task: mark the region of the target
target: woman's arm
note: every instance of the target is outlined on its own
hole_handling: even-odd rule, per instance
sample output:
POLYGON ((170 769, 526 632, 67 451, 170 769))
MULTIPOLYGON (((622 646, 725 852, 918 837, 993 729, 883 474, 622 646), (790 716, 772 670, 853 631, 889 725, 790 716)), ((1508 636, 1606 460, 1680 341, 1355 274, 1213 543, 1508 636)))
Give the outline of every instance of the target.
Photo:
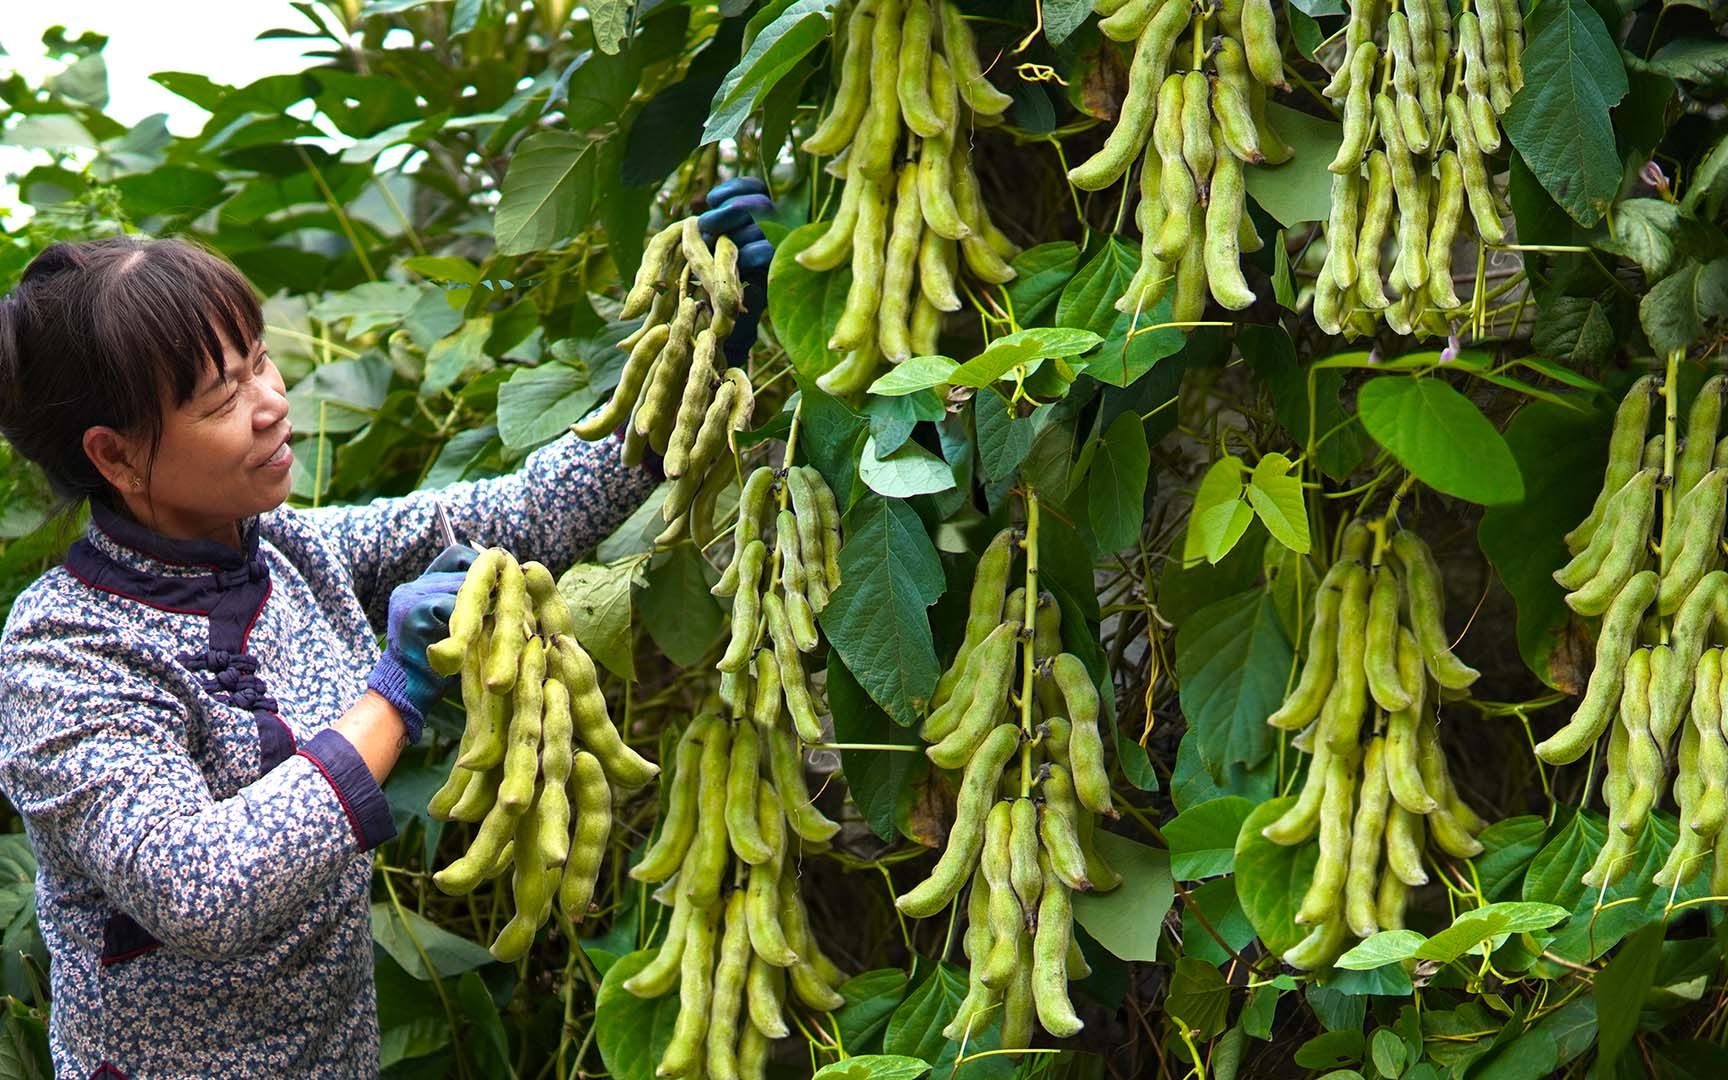
POLYGON ((369 504, 295 511, 332 541, 351 572, 360 601, 375 626, 382 626, 391 589, 419 573, 445 546, 434 519, 434 502, 441 498, 460 537, 477 545, 505 546, 521 560, 535 559, 559 571, 598 543, 643 502, 659 480, 658 473, 644 466, 624 466, 619 460, 620 440, 615 436, 590 445, 569 434, 531 453, 517 472, 493 479, 453 484, 439 491, 420 491, 404 497, 375 500, 369 504))
POLYGON ((185 742, 185 704, 134 670, 94 660, 93 643, 21 642, 8 641, 0 676, 0 786, 27 821, 40 858, 92 879, 108 899, 169 948, 210 959, 246 955, 289 923, 364 851, 395 835, 390 810, 377 781, 393 761, 401 723, 390 706, 368 695, 332 728, 321 731, 281 764, 228 799, 214 799, 185 742))

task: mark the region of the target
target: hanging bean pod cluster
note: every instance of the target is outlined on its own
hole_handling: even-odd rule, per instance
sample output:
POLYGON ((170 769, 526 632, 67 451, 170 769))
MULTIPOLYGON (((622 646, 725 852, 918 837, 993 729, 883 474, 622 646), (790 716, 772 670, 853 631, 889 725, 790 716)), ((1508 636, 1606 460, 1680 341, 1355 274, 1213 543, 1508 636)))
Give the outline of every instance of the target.
POLYGON ((1723 643, 1728 642, 1728 573, 1722 569, 1724 518, 1728 511, 1728 439, 1717 440, 1728 378, 1718 375, 1703 383, 1674 447, 1662 432, 1647 438, 1654 398, 1677 391, 1648 375, 1635 382, 1617 408, 1603 486, 1589 516, 1565 538, 1573 559, 1554 574, 1575 613, 1599 620, 1593 668, 1582 700, 1567 725, 1535 748, 1541 759, 1560 765, 1582 758, 1608 732, 1603 793, 1609 812, 1608 840, 1582 880, 1595 889, 1613 884, 1639 861, 1648 821, 1674 769, 1672 788, 1680 819, 1679 839, 1652 880, 1671 889, 1693 878, 1712 854, 1711 890, 1728 889, 1728 843, 1721 840, 1728 803, 1728 731, 1724 727, 1723 643))
POLYGON ((447 894, 462 895, 514 868, 511 884, 515 913, 490 947, 495 958, 511 962, 525 954, 555 903, 573 923, 586 918, 612 828, 613 788, 636 789, 652 781, 660 770, 628 747, 611 721, 594 663, 574 638, 572 617, 549 569, 537 562, 521 563, 500 548, 483 549, 463 579, 450 622, 450 636, 427 650, 430 663, 441 675, 459 674, 467 720, 451 775, 429 801, 428 813, 437 820, 479 823, 467 853, 433 875, 434 884, 447 894))
POLYGON ((1330 217, 1325 228, 1327 256, 1316 282, 1312 312, 1321 329, 1350 336, 1372 334, 1382 320, 1398 333, 1447 334, 1446 315, 1466 306, 1456 293, 1453 271, 1454 244, 1471 228, 1484 246, 1504 243, 1506 233, 1488 162, 1502 146, 1500 120, 1522 83, 1523 18, 1517 0, 1486 0, 1453 18, 1445 0, 1410 0, 1398 10, 1382 0, 1351 0, 1341 60, 1323 94, 1341 103, 1344 137, 1334 159, 1330 217))
POLYGON ((1355 938, 1403 927, 1409 889, 1429 881, 1422 854, 1428 843, 1452 858, 1471 858, 1483 849, 1474 836, 1486 825, 1460 797, 1451 778, 1439 734, 1436 699, 1463 693, 1479 676, 1451 652, 1444 625, 1442 582, 1430 550, 1417 534, 1401 530, 1385 544, 1374 544, 1371 527, 1357 520, 1346 529, 1339 556, 1318 586, 1305 660, 1294 689, 1267 722, 1276 728, 1300 732, 1291 744, 1311 755, 1305 780, 1293 805, 1261 831, 1264 838, 1289 847, 1316 839, 1319 859, 1294 919, 1312 930, 1282 958, 1297 969, 1312 970, 1330 965, 1355 938))
POLYGON ((1173 318, 1181 323, 1200 320, 1208 294, 1227 310, 1242 310, 1257 299, 1242 275, 1240 255, 1260 249, 1263 242, 1246 210, 1244 165, 1281 164, 1294 153, 1267 121, 1266 104, 1269 87, 1287 88, 1271 0, 1230 0, 1197 8, 1188 0, 1096 0, 1104 36, 1134 46, 1127 91, 1114 126, 1100 151, 1068 172, 1075 187, 1096 191, 1117 182, 1141 158, 1137 223, 1142 235, 1139 269, 1115 307, 1124 312, 1148 311, 1173 290, 1173 318))
POLYGON ((824 390, 837 395, 853 394, 869 385, 884 360, 897 363, 915 355, 935 354, 943 314, 961 308, 959 277, 962 266, 979 281, 1002 285, 1016 276, 1009 262, 1020 249, 995 226, 985 208, 971 158, 971 129, 999 118, 1012 101, 984 77, 970 28, 951 0, 855 0, 840 18, 838 89, 816 130, 800 146, 805 152, 834 159, 826 169, 843 182, 834 215, 822 236, 795 257, 805 268, 823 273, 850 261, 852 279, 843 311, 827 345, 844 357, 817 381, 824 390))
POLYGON ((1090 973, 1072 931, 1072 892, 1113 889, 1122 879, 1092 844, 1098 815, 1115 816, 1099 730, 1100 696, 1083 662, 1063 648, 1060 610, 1051 594, 1040 594, 1028 611, 1025 587, 1007 591, 1019 540, 1014 530, 1004 530, 985 549, 974 580, 964 639, 952 664, 939 680, 922 732, 932 763, 961 774, 955 819, 942 852, 927 879, 898 897, 895 904, 907 915, 924 919, 942 912, 970 882, 963 949, 970 965, 968 991, 944 1036, 959 1040, 985 1028, 1000 1007, 1002 1047, 1016 1051, 1030 1045, 1034 1020, 1053 1036, 1071 1037, 1084 1026, 1071 1005, 1067 984, 1090 973))
POLYGON ((752 700, 766 693, 783 703, 798 737, 808 743, 822 742, 822 727, 803 658, 818 648, 820 640, 816 619, 840 584, 840 516, 835 497, 818 471, 810 466, 789 466, 779 478, 770 466, 760 466, 747 477, 739 501, 733 557, 711 592, 716 596, 732 598, 729 644, 717 665, 721 673, 720 699, 731 717, 746 715, 752 700))
POLYGON ((807 1009, 825 1013, 844 1003, 836 989, 845 978, 813 938, 797 882, 797 857, 825 850, 839 827, 814 805, 806 781, 800 739, 817 742, 823 734, 800 658, 819 644, 814 617, 839 583, 839 514, 832 494, 814 468, 792 467, 777 481, 774 469, 764 466, 751 473, 741 495, 734 557, 713 591, 733 597, 732 638, 721 661, 722 691, 712 707, 686 728, 674 756, 674 770, 664 784, 662 832, 630 873, 636 880, 665 883, 658 896, 673 907, 667 937, 650 963, 623 984, 627 991, 648 999, 678 989, 680 1011, 657 1075, 747 1079, 763 1077, 771 1041, 789 1035, 785 1014, 788 996, 807 1009))
POLYGON ((668 527, 655 542, 671 543, 687 532, 701 532, 711 519, 713 504, 732 476, 732 470, 714 466, 729 459, 733 434, 748 427, 754 407, 754 392, 746 370, 727 366, 723 346, 742 307, 744 292, 737 265, 738 251, 730 236, 716 236, 711 252, 694 216, 670 224, 650 239, 620 315, 625 320, 642 317, 642 324, 618 344, 630 354, 608 403, 572 427, 579 437, 592 442, 609 436, 622 423, 626 425, 622 459, 635 465, 649 448, 662 457, 664 473, 673 482, 662 509, 668 527))

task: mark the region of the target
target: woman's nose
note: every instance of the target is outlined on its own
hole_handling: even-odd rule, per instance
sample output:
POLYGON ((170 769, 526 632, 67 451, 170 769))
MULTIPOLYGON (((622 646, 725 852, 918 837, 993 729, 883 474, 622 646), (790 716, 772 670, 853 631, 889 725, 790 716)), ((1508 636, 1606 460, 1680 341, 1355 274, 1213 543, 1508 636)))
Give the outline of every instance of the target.
POLYGON ((288 411, 289 403, 285 393, 272 383, 261 381, 257 383, 259 390, 259 403, 253 414, 255 430, 266 430, 279 424, 288 411))

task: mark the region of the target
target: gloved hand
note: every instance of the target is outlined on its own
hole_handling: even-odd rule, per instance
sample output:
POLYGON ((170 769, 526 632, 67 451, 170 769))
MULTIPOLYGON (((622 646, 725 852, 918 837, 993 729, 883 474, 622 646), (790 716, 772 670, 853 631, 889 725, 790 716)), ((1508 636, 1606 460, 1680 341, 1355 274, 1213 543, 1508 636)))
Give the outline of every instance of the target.
POLYGON ((708 209, 697 218, 700 229, 710 244, 720 234, 729 235, 739 249, 738 268, 744 287, 743 309, 724 345, 728 366, 743 366, 757 337, 759 320, 765 306, 767 275, 774 252, 774 246, 755 223, 758 216, 774 212, 775 204, 767 195, 765 182, 755 177, 738 177, 718 184, 707 193, 705 200, 708 209))
POLYGON ((442 676, 433 671, 427 659, 427 647, 449 635, 449 621, 459 589, 478 552, 461 544, 449 546, 432 561, 420 576, 393 589, 388 606, 385 654, 369 676, 367 686, 391 703, 403 717, 410 743, 418 743, 423 730, 425 713, 448 692, 456 676, 442 676))

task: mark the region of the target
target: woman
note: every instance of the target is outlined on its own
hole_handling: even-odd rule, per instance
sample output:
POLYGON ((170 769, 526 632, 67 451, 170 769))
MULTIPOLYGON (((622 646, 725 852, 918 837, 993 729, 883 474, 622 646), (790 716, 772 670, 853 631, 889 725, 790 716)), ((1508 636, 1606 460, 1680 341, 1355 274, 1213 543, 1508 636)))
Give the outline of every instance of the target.
MULTIPOLYGON (((121 238, 47 248, 0 307, 0 432, 70 500, 90 500, 91 526, 64 561, 18 596, 0 642, 0 787, 22 815, 38 859, 38 919, 52 959, 51 1043, 57 1075, 75 1077, 374 1076, 379 1068, 369 909, 370 850, 396 832, 381 786, 404 744, 419 740, 424 713, 453 687, 426 665, 425 647, 441 638, 470 550, 440 550, 431 494, 307 511, 284 508, 293 457, 283 379, 263 347, 261 310, 249 285, 228 262, 182 241, 121 238)), ((615 438, 590 446, 565 435, 504 478, 453 485, 439 493, 458 532, 561 568, 602 538, 649 494, 657 472, 621 466, 615 438)), ((758 277, 770 250, 749 220, 756 198, 705 219, 746 242, 758 277)), ((711 205, 761 187, 733 182, 711 193, 711 205)))

